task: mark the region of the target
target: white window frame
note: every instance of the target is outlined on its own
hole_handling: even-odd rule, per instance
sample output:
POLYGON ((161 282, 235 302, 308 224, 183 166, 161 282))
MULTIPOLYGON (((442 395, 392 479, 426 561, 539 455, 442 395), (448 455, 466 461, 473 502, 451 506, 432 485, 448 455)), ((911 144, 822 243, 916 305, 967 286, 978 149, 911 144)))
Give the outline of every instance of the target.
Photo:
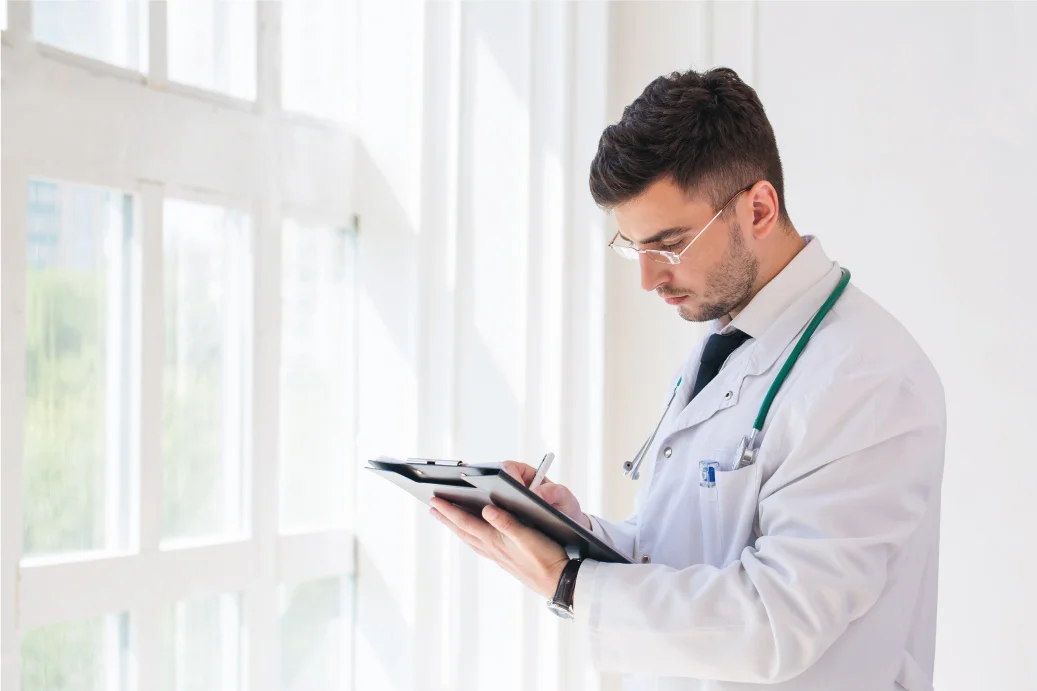
POLYGON ((355 143, 349 126, 281 111, 280 3, 257 2, 257 100, 253 103, 167 81, 166 2, 149 3, 149 71, 145 75, 34 42, 31 2, 10 2, 7 29, 3 33, 2 258, 0 262, 0 316, 2 323, 0 453, 2 457, 2 616, 2 688, 19 689, 20 635, 31 628, 126 611, 131 615, 130 688, 143 688, 159 674, 161 661, 161 611, 178 600, 203 593, 240 593, 247 636, 244 687, 261 691, 280 686, 278 586, 332 576, 355 577, 355 538, 353 528, 282 534, 279 529, 280 234, 286 210, 329 225, 347 226, 353 217, 350 195, 355 143), (130 550, 124 554, 56 559, 21 565, 27 188, 30 178, 54 179, 112 188, 135 195, 138 222, 131 254, 140 298, 132 307, 137 326, 130 368, 137 378, 130 455, 138 460, 131 478, 130 550), (186 190, 192 198, 248 211, 253 216, 252 344, 250 434, 246 440, 245 537, 161 550, 161 430, 163 322, 162 203, 166 195, 183 199, 186 190), (193 140, 220 141, 224 147, 182 146, 185 129, 193 140))

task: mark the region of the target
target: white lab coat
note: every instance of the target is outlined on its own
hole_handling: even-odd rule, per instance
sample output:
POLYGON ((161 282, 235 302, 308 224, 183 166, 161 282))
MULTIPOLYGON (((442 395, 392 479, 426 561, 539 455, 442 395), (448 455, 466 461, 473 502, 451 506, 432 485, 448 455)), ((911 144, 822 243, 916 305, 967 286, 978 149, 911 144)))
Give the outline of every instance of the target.
POLYGON ((634 513, 622 524, 592 518, 594 530, 637 561, 632 566, 585 561, 578 576, 574 598, 576 623, 587 635, 594 664, 602 671, 623 673, 627 689, 731 691, 765 683, 774 690, 931 691, 934 656, 940 498, 946 428, 944 396, 939 377, 920 347, 892 316, 851 283, 814 335, 771 407, 754 465, 731 471, 738 442, 749 431, 768 388, 807 324, 840 279, 839 268, 825 256, 817 239, 810 239, 806 247, 726 328, 739 328, 754 337, 732 354, 716 378, 688 404, 702 346, 689 357, 677 396, 646 459, 634 513), (699 487, 699 463, 703 459, 721 463, 714 489, 699 487))

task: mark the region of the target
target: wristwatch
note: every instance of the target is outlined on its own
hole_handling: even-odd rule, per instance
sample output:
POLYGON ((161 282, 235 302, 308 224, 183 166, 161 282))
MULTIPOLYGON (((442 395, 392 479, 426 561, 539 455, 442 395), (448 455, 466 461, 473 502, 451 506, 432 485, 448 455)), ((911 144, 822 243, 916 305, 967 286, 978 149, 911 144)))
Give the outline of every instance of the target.
POLYGON ((568 561, 561 574, 553 599, 546 603, 548 610, 562 619, 570 621, 574 620, 573 602, 576 580, 582 559, 575 558, 568 561))

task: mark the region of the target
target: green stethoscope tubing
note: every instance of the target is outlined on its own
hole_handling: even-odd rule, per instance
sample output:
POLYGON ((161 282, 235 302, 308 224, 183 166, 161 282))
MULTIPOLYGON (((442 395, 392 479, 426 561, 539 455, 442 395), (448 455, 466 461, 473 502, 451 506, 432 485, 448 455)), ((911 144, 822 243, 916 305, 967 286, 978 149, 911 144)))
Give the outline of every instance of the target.
MULTIPOLYGON (((743 437, 740 444, 733 471, 754 462, 756 450, 755 443, 757 437, 762 430, 767 416, 777 394, 814 333, 822 321, 827 316, 850 282, 851 272, 843 267, 841 271, 841 279, 808 325, 772 383, 757 415, 750 435, 743 437)), ((633 459, 625 462, 623 466, 624 474, 637 479, 642 461, 655 438, 674 400, 683 380, 682 376, 675 386, 670 399, 655 429, 633 459)))
POLYGON ((782 385, 815 331, 834 306, 850 282, 851 272, 843 267, 841 279, 808 325, 771 385, 756 417, 750 436, 742 440, 735 469, 751 464, 755 455, 755 439, 762 430, 772 404, 782 385))

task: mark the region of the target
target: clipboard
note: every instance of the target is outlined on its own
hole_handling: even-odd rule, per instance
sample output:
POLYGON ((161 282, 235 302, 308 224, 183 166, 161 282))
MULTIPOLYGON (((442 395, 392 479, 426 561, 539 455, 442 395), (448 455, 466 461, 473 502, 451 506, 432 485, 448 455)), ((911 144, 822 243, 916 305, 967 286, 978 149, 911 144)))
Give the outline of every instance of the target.
POLYGON ((511 514, 524 524, 540 531, 564 547, 571 558, 579 557, 614 563, 632 563, 630 558, 622 554, 546 502, 505 471, 494 465, 467 465, 460 461, 417 459, 400 460, 381 458, 369 461, 370 465, 366 469, 397 485, 426 504, 434 497, 449 501, 478 516, 484 506, 492 504, 511 514))

